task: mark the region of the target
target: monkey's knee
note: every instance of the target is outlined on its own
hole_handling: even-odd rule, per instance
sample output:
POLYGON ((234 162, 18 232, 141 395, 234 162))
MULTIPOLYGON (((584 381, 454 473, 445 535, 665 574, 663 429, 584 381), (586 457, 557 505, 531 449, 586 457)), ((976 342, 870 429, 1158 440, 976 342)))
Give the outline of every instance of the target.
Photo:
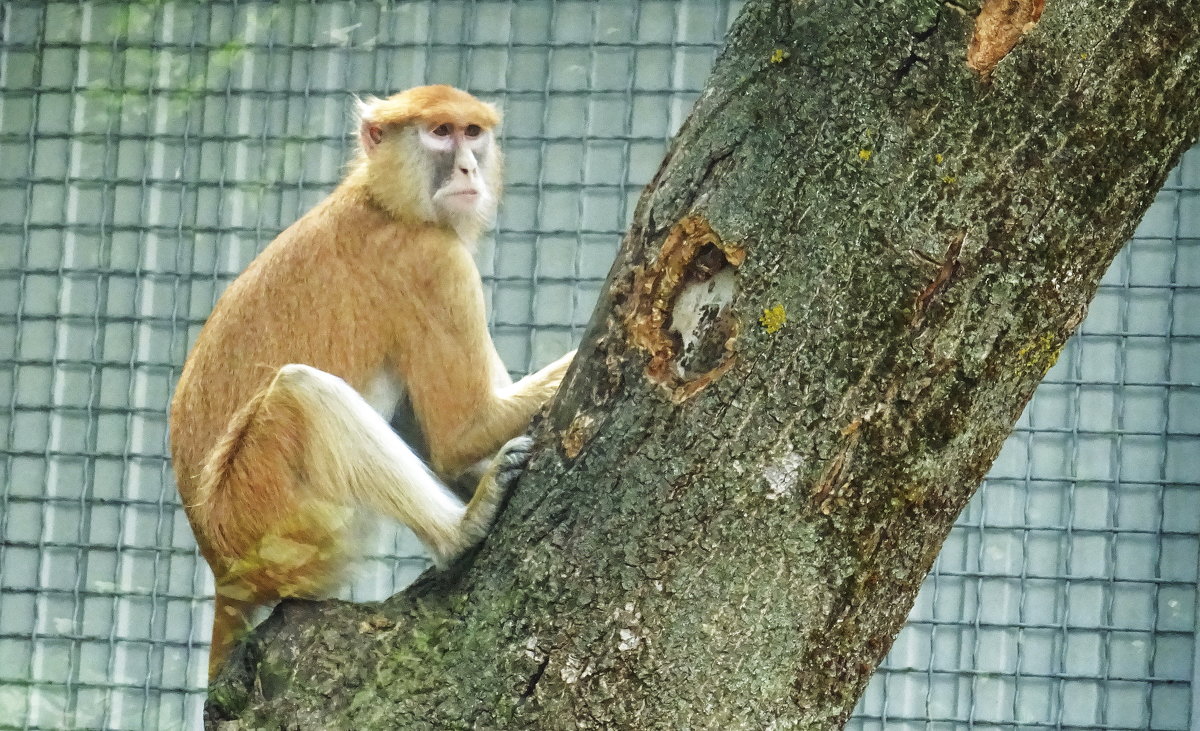
POLYGON ((289 389, 315 389, 336 390, 351 388, 344 380, 330 373, 308 365, 299 363, 292 363, 280 366, 271 387, 281 387, 289 389))
POLYGON ((268 390, 274 393, 284 394, 301 402, 309 413, 316 411, 325 412, 339 404, 349 407, 349 411, 358 415, 360 403, 365 404, 358 393, 344 380, 338 376, 311 366, 299 363, 291 363, 280 367, 268 390))

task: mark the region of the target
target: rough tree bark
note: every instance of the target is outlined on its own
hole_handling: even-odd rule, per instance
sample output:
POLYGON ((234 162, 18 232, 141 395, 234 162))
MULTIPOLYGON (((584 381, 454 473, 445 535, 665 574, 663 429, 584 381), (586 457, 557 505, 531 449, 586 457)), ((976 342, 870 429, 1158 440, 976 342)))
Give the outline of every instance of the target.
POLYGON ((564 391, 537 429, 542 447, 482 549, 449 572, 427 575, 407 591, 379 605, 286 602, 242 649, 212 691, 208 721, 241 720, 242 727, 395 728, 827 729, 840 727, 899 628, 952 522, 976 488, 1030 395, 1085 311, 1099 278, 1200 126, 1200 0, 1045 0, 920 0, 749 0, 704 92, 640 203, 564 391))

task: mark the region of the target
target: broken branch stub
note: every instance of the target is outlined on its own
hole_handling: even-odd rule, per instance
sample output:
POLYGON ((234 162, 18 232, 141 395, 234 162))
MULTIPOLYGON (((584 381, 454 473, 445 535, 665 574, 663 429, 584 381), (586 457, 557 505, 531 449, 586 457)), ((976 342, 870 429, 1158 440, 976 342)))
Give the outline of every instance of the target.
POLYGON ((722 240, 702 216, 690 215, 679 221, 669 232, 656 259, 651 263, 636 268, 624 323, 629 343, 649 353, 646 375, 652 381, 662 386, 676 404, 686 400, 728 371, 734 362, 734 347, 739 327, 731 309, 736 289, 735 269, 745 260, 746 252, 741 246, 722 240))
POLYGON ((967 65, 986 78, 1003 58, 1013 49, 1021 38, 1035 26, 1044 11, 1045 0, 985 0, 975 23, 974 30, 967 52, 967 65))

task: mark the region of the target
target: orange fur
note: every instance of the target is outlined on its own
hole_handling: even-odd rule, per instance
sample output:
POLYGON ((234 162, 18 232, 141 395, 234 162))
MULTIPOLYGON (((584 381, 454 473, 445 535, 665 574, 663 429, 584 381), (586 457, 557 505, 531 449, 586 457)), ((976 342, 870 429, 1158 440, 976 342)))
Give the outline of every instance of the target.
POLYGON ((383 100, 371 99, 367 105, 372 111, 370 121, 382 125, 405 125, 416 122, 435 126, 442 123, 452 123, 463 125, 474 123, 488 129, 496 127, 500 122, 500 115, 493 106, 482 103, 468 93, 446 85, 433 85, 412 89, 383 100))
MULTIPOLYGON (((480 537, 498 501, 490 472, 467 505, 449 495, 358 396, 383 372, 403 383, 430 450, 430 466, 439 478, 454 476, 493 453, 525 429, 532 414, 554 394, 571 354, 512 385, 487 332, 482 289, 470 251, 477 228, 448 219, 431 206, 418 148, 395 129, 446 122, 492 129, 500 118, 494 109, 451 87, 423 87, 366 104, 363 123, 389 125, 388 137, 371 152, 363 151, 342 184, 326 199, 279 235, 222 295, 185 364, 170 408, 171 443, 178 486, 202 553, 214 571, 218 597, 209 672, 219 667, 252 608, 284 596, 320 596, 341 581, 344 562, 353 554, 357 507, 367 505, 406 522, 443 562, 480 537)), ((499 192, 499 150, 480 173, 493 199, 499 192)))

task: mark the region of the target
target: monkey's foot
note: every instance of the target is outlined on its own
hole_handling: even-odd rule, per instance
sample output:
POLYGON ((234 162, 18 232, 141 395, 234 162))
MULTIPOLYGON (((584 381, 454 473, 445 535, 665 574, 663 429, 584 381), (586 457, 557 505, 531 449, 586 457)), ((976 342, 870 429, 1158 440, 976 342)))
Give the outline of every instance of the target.
MULTIPOLYGON (((483 538, 500 505, 525 468, 531 456, 533 440, 526 436, 519 436, 505 443, 491 461, 470 502, 463 517, 464 535, 471 536, 469 545, 483 538)), ((443 564, 455 554, 451 553, 438 560, 443 564)))

